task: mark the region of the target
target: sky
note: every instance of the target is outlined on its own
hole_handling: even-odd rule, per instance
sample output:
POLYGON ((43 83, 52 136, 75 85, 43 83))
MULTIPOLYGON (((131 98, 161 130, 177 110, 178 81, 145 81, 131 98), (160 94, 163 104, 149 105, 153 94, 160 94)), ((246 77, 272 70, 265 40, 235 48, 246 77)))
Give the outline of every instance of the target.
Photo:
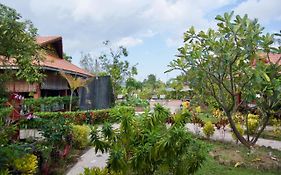
POLYGON ((63 42, 64 52, 73 57, 72 62, 80 67, 79 62, 82 53, 90 53, 96 58, 104 48, 102 42, 107 40, 111 41, 112 46, 125 46, 128 50, 129 56, 124 59, 129 61, 131 65, 137 64, 138 72, 137 79, 142 80, 150 74, 154 74, 159 78, 164 81, 174 77, 180 72, 174 72, 166 74, 163 72, 168 69, 167 65, 174 59, 178 48, 183 45, 183 33, 193 25, 197 31, 216 27, 215 16, 226 12, 235 11, 235 14, 243 15, 248 14, 250 18, 257 18, 261 25, 265 27, 265 32, 277 32, 281 30, 281 0, 44 0, 0 0, 0 2, 17 10, 24 18, 32 21, 41 36, 62 36, 63 42))

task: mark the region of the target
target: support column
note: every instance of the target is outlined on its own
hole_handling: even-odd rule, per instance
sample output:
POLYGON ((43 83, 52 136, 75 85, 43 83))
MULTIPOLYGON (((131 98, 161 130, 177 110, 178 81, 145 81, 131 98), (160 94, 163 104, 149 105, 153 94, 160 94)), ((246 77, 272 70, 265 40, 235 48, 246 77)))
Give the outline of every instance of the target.
POLYGON ((34 99, 37 99, 41 97, 41 93, 40 84, 38 84, 40 83, 36 84, 36 90, 34 94, 34 99))

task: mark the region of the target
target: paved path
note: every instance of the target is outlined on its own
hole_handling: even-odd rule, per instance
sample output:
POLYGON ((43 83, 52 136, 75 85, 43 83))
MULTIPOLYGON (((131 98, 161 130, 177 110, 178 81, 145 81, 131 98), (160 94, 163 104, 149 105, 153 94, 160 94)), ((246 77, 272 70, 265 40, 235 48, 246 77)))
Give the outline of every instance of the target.
MULTIPOLYGON (((227 130, 224 135, 223 135, 221 131, 216 129, 214 135, 210 138, 213 140, 220 140, 228 142, 235 142, 232 137, 231 132, 229 130, 231 129, 227 129, 227 130)), ((269 146, 275 149, 281 150, 281 141, 270 140, 261 138, 259 138, 256 144, 256 145, 269 147, 269 146)), ((202 135, 204 135, 202 129, 202 128, 196 126, 190 123, 186 124, 186 126, 190 132, 196 133, 202 135)))
POLYGON ((106 166, 106 162, 108 158, 108 154, 103 154, 100 152, 99 151, 96 155, 94 148, 90 148, 86 153, 81 156, 79 161, 73 166, 67 174, 68 175, 77 175, 81 173, 83 173, 85 167, 86 168, 98 167, 102 168, 106 166))

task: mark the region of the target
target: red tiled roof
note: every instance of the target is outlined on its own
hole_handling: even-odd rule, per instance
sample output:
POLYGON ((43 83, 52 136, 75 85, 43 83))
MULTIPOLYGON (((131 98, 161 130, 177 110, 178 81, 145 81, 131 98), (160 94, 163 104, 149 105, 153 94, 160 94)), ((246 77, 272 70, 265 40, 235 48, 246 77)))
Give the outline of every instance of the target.
POLYGON ((50 55, 45 55, 45 60, 40 63, 40 65, 46 68, 53 68, 58 70, 69 71, 72 73, 77 73, 85 75, 92 77, 93 75, 85 70, 80 68, 77 66, 63 59, 50 55))
POLYGON ((36 37, 36 41, 39 45, 43 45, 49 43, 56 42, 54 41, 62 40, 62 37, 60 36, 38 36, 36 37))
MULTIPOLYGON (((40 66, 44 67, 42 68, 44 69, 48 69, 60 71, 61 70, 65 71, 69 73, 76 74, 76 73, 81 75, 93 77, 94 75, 90 73, 83 69, 82 69, 75 65, 57 56, 54 56, 50 54, 43 54, 44 60, 40 62, 40 66)), ((37 38, 36 36, 36 41, 39 45, 43 46, 47 44, 52 43, 58 42, 62 43, 62 37, 60 36, 47 36, 41 37, 43 36, 38 36, 37 38)), ((15 63, 15 59, 10 59, 8 63, 6 61, 6 65, 4 66, 13 66, 17 63, 15 63)), ((1 65, 3 66, 4 65, 2 61, 0 61, 0 67, 1 65)), ((4 60, 4 57, 0 56, 0 59, 4 60)))

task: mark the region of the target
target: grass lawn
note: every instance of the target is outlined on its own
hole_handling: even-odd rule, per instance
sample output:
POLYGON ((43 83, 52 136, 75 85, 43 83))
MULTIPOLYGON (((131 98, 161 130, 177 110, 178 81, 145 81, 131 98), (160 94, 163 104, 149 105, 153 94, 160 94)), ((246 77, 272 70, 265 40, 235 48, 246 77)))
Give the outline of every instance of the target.
POLYGON ((264 171, 252 168, 248 168, 242 167, 235 168, 234 166, 230 166, 222 165, 211 157, 209 156, 206 161, 202 168, 197 172, 194 174, 199 175, 222 175, 277 175, 277 174, 279 175, 281 170, 279 171, 264 171))
POLYGON ((218 142, 213 141, 203 140, 210 145, 210 151, 206 161, 200 170, 195 174, 200 175, 218 174, 229 175, 260 175, 267 175, 280 174, 281 170, 281 151, 263 147, 256 147, 250 154, 248 149, 242 145, 238 145, 231 143, 218 142), (240 164, 238 167, 234 167, 236 163, 240 164))

